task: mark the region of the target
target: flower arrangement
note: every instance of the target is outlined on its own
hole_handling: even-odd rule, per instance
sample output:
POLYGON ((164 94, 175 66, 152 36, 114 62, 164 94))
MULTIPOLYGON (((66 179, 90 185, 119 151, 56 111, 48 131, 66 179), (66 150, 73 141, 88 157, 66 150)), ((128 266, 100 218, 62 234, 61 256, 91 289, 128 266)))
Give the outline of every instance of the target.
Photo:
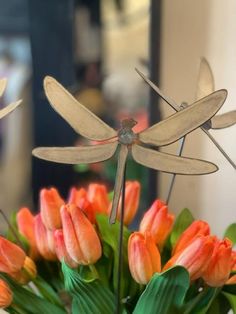
MULTIPOLYGON (((55 188, 41 189, 40 196, 39 213, 34 216, 28 208, 22 208, 14 215, 7 237, 0 236, 0 306, 10 313, 23 314, 85 313, 106 314, 117 312, 116 298, 118 275, 118 247, 119 221, 112 225, 108 224, 108 216, 111 208, 109 195, 105 186, 100 184, 90 184, 87 189, 72 188, 67 201, 63 200, 55 188)), ((188 209, 184 209, 175 219, 164 202, 157 199, 145 213, 137 231, 131 231, 125 226, 123 237, 123 262, 121 275, 120 308, 122 313, 161 313, 201 313, 227 313, 231 308, 236 314, 236 252, 231 248, 236 242, 236 224, 231 225, 227 230, 223 241, 210 233, 210 228, 207 222, 195 220, 188 209)), ((128 181, 126 185, 124 222, 128 226, 134 218, 139 205, 140 185, 138 181, 128 181)))

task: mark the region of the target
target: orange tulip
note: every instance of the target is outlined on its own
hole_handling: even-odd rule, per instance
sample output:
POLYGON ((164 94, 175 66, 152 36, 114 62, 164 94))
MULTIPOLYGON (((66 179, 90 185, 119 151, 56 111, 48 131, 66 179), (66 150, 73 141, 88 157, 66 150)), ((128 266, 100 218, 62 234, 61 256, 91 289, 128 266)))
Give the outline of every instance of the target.
POLYGON ((57 256, 60 261, 62 261, 64 260, 67 265, 72 268, 77 268, 78 264, 72 259, 68 253, 66 248, 65 245, 63 231, 62 229, 59 229, 54 232, 55 244, 55 248, 57 256))
POLYGON ((159 251, 156 245, 154 240, 150 234, 146 232, 143 234, 139 232, 135 232, 129 237, 128 246, 128 255, 129 267, 131 274, 135 281, 141 284, 147 284, 155 272, 161 272, 161 260, 159 251))
POLYGON ((39 214, 35 216, 35 237, 38 250, 40 252, 41 256, 47 260, 53 261, 57 260, 57 257, 55 253, 54 239, 52 231, 46 229, 46 228, 42 221, 41 214, 39 214))
POLYGON ((17 272, 23 267, 26 256, 25 252, 18 246, 4 238, 0 236, 0 272, 11 273, 17 272))
POLYGON ((78 207, 81 208, 86 215, 89 220, 94 224, 95 222, 95 212, 92 204, 88 199, 87 193, 85 189, 84 188, 78 189, 77 189, 73 187, 70 191, 68 204, 74 204, 78 207))
POLYGON ((77 189, 76 187, 72 187, 70 190, 68 199, 68 203, 71 204, 76 204, 74 205, 79 206, 80 199, 86 197, 87 195, 87 191, 83 188, 77 189))
POLYGON ((232 250, 231 257, 231 269, 232 271, 236 271, 236 251, 232 250))
POLYGON ((21 234, 25 237, 29 244, 30 245, 29 254, 30 257, 35 260, 39 257, 39 251, 38 251, 35 237, 34 228, 34 217, 28 208, 24 207, 18 211, 18 212, 16 216, 17 224, 20 235, 21 234))
POLYGON ((175 254, 166 264, 163 269, 163 271, 175 265, 179 265, 185 267, 189 271, 190 277, 193 281, 198 278, 201 277, 208 265, 214 248, 214 241, 215 243, 214 237, 206 236, 198 236, 197 238, 193 239, 191 243, 186 247, 182 250, 175 254))
POLYGON ((70 256, 76 263, 86 265, 95 263, 101 256, 102 250, 100 240, 96 232, 94 227, 85 215, 82 210, 77 207, 73 204, 70 204, 62 206, 61 211, 61 215, 63 230, 64 237, 66 249, 70 256))
MULTIPOLYGON (((231 257, 231 271, 236 271, 236 251, 232 250, 231 257)), ((231 276, 227 281, 226 284, 236 284, 236 275, 231 276)))
POLYGON ((31 281, 32 279, 36 278, 37 274, 37 269, 35 264, 33 260, 30 258, 26 256, 23 267, 21 270, 15 273, 10 273, 9 275, 16 281, 20 284, 24 285, 31 281))
POLYGON ((193 222, 182 234, 175 245, 174 249, 173 247, 172 255, 174 255, 188 246, 192 240, 196 238, 200 235, 206 236, 210 234, 210 229, 208 223, 204 221, 198 220, 197 220, 193 222))
POLYGON ((155 240, 156 244, 158 244, 159 248, 162 248, 166 239, 171 231, 173 225, 174 219, 174 215, 168 213, 168 208, 165 204, 165 203, 160 200, 156 200, 152 205, 150 209, 145 213, 141 221, 139 230, 143 233, 146 231, 149 231, 155 240))
POLYGON ((223 240, 215 239, 215 241, 214 250, 209 262, 208 266, 204 272, 202 277, 209 286, 215 287, 219 287, 224 285, 229 278, 232 265, 231 255, 232 251, 232 242, 228 239, 227 238, 223 240))
POLYGON ((92 204, 95 211, 95 213, 100 213, 107 214, 108 212, 109 206, 109 202, 107 189, 105 185, 99 184, 90 184, 88 187, 88 199, 92 204))
POLYGON ((42 220, 46 228, 50 230, 53 230, 61 228, 60 209, 61 206, 65 203, 63 199, 60 196, 56 188, 51 188, 49 189, 42 189, 40 192, 40 209, 42 220))
MULTIPOLYGON (((129 225, 132 221, 135 216, 138 209, 140 196, 140 191, 141 187, 139 182, 137 181, 127 181, 126 183, 125 198, 124 225, 129 225)), ((121 210, 121 200, 120 198, 118 210, 117 219, 120 220, 121 210)), ((109 212, 111 208, 112 203, 110 203, 109 212)))
POLYGON ((1 279, 0 280, 0 309, 3 309, 9 307, 13 300, 13 294, 11 290, 7 284, 6 282, 1 279))

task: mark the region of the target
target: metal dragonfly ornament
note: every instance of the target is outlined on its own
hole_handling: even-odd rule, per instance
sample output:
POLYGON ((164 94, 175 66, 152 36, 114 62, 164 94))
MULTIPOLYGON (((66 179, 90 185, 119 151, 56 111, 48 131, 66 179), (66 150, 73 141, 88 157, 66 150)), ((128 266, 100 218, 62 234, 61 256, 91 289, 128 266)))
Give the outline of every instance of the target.
MULTIPOLYGON (((210 129, 221 129, 229 127, 236 124, 236 110, 216 115, 202 125, 201 128, 207 136, 208 136, 218 149, 233 167, 236 169, 236 165, 223 149, 220 145, 215 139, 209 132, 210 129)), ((197 84, 197 88, 196 99, 200 99, 211 93, 215 91, 214 84, 214 79, 212 71, 206 59, 202 57, 200 64, 198 79, 197 84)), ((171 106, 177 112, 182 110, 188 106, 188 104, 184 102, 179 106, 173 100, 168 97, 150 80, 140 71, 136 69, 137 72, 151 88, 157 92, 161 98, 171 106)), ((166 203, 169 203, 174 184, 175 182, 176 174, 174 174, 171 180, 169 189, 167 194, 166 203)), ((186 136, 181 139, 181 143, 177 155, 181 157, 183 150, 186 136)))
MULTIPOLYGON (((0 119, 4 117, 14 110, 19 106, 22 101, 20 100, 12 103, 0 110, 0 119)), ((6 88, 7 83, 7 79, 3 78, 4 79, 0 79, 0 97, 2 96, 6 88)))
POLYGON ((122 121, 120 130, 116 131, 105 123, 80 103, 58 82, 54 78, 47 76, 44 80, 44 90, 49 101, 52 106, 71 126, 76 132, 90 140, 94 140, 102 142, 96 145, 73 147, 41 147, 33 149, 33 155, 41 159, 61 163, 72 164, 100 162, 111 158, 119 147, 118 163, 112 207, 109 222, 114 223, 116 219, 118 205, 121 193, 127 156, 130 150, 135 161, 147 167, 164 172, 191 175, 195 175, 206 174, 214 172, 219 168, 212 163, 197 159, 182 157, 160 152, 150 148, 150 145, 155 147, 171 144, 203 124, 216 114, 223 104, 227 96, 227 90, 219 90, 204 98, 196 102, 179 112, 139 133, 134 133, 132 129, 137 122, 132 119, 126 119, 122 121))

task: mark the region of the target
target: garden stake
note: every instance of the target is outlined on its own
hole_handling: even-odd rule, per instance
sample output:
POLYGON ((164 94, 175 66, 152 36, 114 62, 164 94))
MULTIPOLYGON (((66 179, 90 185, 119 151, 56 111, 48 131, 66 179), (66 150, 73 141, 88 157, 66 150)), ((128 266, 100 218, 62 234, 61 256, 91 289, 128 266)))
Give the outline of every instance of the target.
POLYGON ((138 123, 131 118, 122 120, 120 130, 116 131, 101 120, 94 114, 81 104, 59 83, 54 78, 47 76, 44 80, 44 87, 46 95, 53 108, 70 124, 75 131, 88 139, 103 142, 96 145, 73 147, 40 147, 33 150, 33 155, 39 158, 50 161, 68 164, 91 163, 103 161, 111 158, 115 153, 119 145, 120 149, 118 159, 118 164, 111 212, 109 222, 115 223, 118 205, 121 193, 124 169, 129 150, 135 161, 147 167, 157 170, 172 173, 193 175, 206 174, 214 172, 218 169, 217 166, 209 162, 190 158, 186 158, 164 153, 148 148, 147 145, 157 147, 171 144, 184 136, 203 124, 216 114, 223 104, 227 96, 227 90, 219 90, 185 108, 179 112, 139 133, 134 133, 132 129, 138 123))
POLYGON ((116 314, 120 314, 122 309, 121 308, 121 280, 123 269, 123 239, 124 221, 125 201, 125 197, 126 183, 125 185, 126 177, 126 164, 125 164, 123 176, 122 188, 121 203, 120 225, 119 240, 119 249, 118 268, 118 275, 117 286, 116 305, 116 314))
MULTIPOLYGON (((213 117, 200 126, 202 130, 210 139, 231 165, 236 171, 236 165, 220 145, 213 137, 209 132, 209 129, 220 129, 228 127, 236 123, 236 111, 231 111, 224 114, 218 115, 213 117)), ((179 106, 172 100, 164 95, 162 91, 141 72, 137 69, 136 70, 137 72, 151 88, 157 92, 161 98, 171 106, 174 110, 178 112, 182 110, 183 106, 183 104, 179 106)), ((186 103, 184 106, 186 109, 188 106, 186 103)))
MULTIPOLYGON (((169 205, 170 200, 174 185, 176 177, 176 174, 173 174, 171 179, 170 184, 168 191, 166 200, 166 204, 169 205)), ((177 154, 179 156, 181 156, 183 151, 184 146, 186 137, 185 136, 179 141, 181 142, 180 145, 179 150, 177 154)))

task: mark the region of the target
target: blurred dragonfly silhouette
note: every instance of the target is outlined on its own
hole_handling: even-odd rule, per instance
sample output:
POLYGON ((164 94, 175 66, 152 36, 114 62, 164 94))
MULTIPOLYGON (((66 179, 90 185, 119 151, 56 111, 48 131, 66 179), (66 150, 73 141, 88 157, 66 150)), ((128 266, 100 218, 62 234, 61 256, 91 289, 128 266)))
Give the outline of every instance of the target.
MULTIPOLYGON (((236 123, 236 110, 216 115, 204 123, 201 128, 232 166, 236 169, 236 165, 223 149, 220 145, 215 139, 209 132, 210 129, 221 129, 229 127, 236 123)), ((202 57, 200 64, 199 72, 198 76, 197 85, 196 99, 200 99, 211 93, 215 91, 214 84, 214 79, 212 71, 206 59, 202 57)), ((176 104, 173 100, 168 97, 150 80, 140 71, 136 69, 137 72, 151 88, 157 92, 161 98, 165 101, 176 111, 180 111, 189 106, 184 102, 180 105, 176 104)), ((174 174, 171 180, 169 190, 167 194, 166 202, 168 205, 174 185, 176 174, 174 174)), ((185 142, 185 136, 181 139, 181 143, 177 155, 181 157, 185 142)))
POLYGON ((105 123, 80 103, 58 82, 54 78, 47 76, 44 80, 44 87, 47 98, 52 106, 71 126, 77 133, 90 140, 95 140, 102 143, 95 145, 72 147, 41 147, 33 149, 33 155, 39 158, 50 161, 69 164, 92 163, 103 161, 112 157, 118 148, 118 162, 112 207, 109 222, 114 224, 117 214, 117 210, 122 188, 127 156, 130 150, 135 161, 147 167, 164 172, 191 175, 197 175, 215 172, 218 168, 212 163, 202 160, 177 156, 157 151, 152 148, 171 144, 203 124, 216 114, 223 104, 227 96, 227 90, 219 90, 185 108, 179 112, 139 133, 134 133, 132 128, 138 123, 131 118, 122 120, 120 130, 116 131, 105 123))
MULTIPOLYGON (((20 100, 12 103, 0 110, 0 119, 4 117, 8 114, 14 110, 19 106, 22 101, 20 100)), ((3 78, 4 79, 0 79, 0 98, 4 92, 6 88, 7 83, 7 79, 3 78)))

